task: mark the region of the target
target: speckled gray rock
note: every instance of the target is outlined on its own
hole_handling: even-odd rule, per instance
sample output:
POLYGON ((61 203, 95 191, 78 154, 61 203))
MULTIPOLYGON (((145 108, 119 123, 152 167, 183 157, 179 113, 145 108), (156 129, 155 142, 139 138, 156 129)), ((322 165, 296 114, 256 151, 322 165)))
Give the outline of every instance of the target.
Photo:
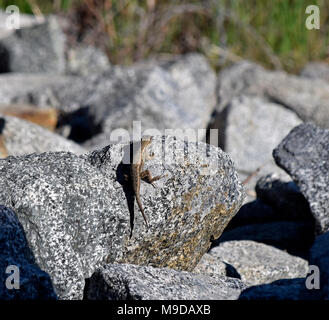
POLYGON ((207 253, 205 254, 204 254, 199 262, 193 270, 193 273, 197 273, 209 275, 214 275, 225 276, 235 278, 241 278, 239 274, 235 269, 234 267, 229 264, 224 262, 208 253, 207 253))
MULTIPOLYGON (((217 148, 210 146, 207 157, 193 142, 188 144, 169 136, 164 140, 159 136, 154 138, 149 151, 155 153, 155 158, 147 162, 145 167, 149 169, 153 175, 166 174, 164 178, 156 182, 157 189, 143 182, 141 186, 141 198, 150 226, 149 230, 145 227, 144 220, 133 199, 131 188, 125 186, 123 177, 128 167, 121 161, 126 159, 129 144, 117 144, 89 154, 77 155, 70 153, 44 153, 40 155, 33 154, 22 157, 10 157, 0 161, 0 202, 14 209, 23 226, 32 251, 39 266, 50 274, 57 294, 60 298, 77 299, 83 297, 84 279, 90 277, 95 270, 106 262, 132 263, 165 267, 181 270, 192 270, 211 245, 211 239, 218 238, 229 221, 239 209, 243 200, 244 193, 229 156, 217 148)), ((199 143, 199 148, 206 145, 199 143)))
MULTIPOLYGON (((142 131, 149 128, 155 128, 164 133, 164 129, 206 129, 216 102, 216 76, 203 55, 195 54, 189 54, 167 63, 143 63, 124 69, 116 69, 116 75, 102 75, 105 77, 114 79, 113 84, 104 88, 106 81, 91 98, 85 102, 98 107, 90 111, 97 124, 106 117, 102 127, 102 133, 84 144, 90 149, 103 146, 108 141, 112 141, 111 135, 115 129, 126 129, 131 133, 133 126, 133 121, 141 121, 142 131)), ((204 139, 204 132, 199 135, 204 139)), ((165 133, 174 135, 173 131, 165 133)))
POLYGON ((220 144, 231 156, 235 163, 241 180, 243 180, 249 175, 256 171, 261 166, 261 170, 246 184, 246 189, 251 191, 249 195, 252 195, 258 177, 273 172, 277 172, 284 176, 286 174, 275 165, 272 156, 272 151, 291 129, 302 122, 292 111, 276 104, 270 103, 259 97, 254 97, 240 96, 242 97, 233 98, 224 110, 225 116, 225 121, 223 127, 219 126, 220 132, 224 132, 224 136, 220 144))
POLYGON ((224 232, 220 238, 215 243, 220 243, 235 240, 250 240, 274 246, 280 249, 284 249, 293 254, 304 255, 309 249, 314 240, 314 224, 306 221, 279 221, 275 222, 251 224, 234 228, 224 232))
POLYGON ((329 230, 329 195, 328 191, 329 179, 329 130, 321 129, 310 123, 306 123, 294 128, 272 153, 277 164, 288 172, 307 200, 317 224, 317 232, 325 232, 329 230))
POLYGON ((287 180, 284 180, 273 173, 260 178, 257 182, 255 190, 258 198, 275 209, 278 217, 282 220, 292 220, 296 221, 301 220, 312 220, 314 219, 312 215, 307 201, 296 185, 291 179, 287 180))
POLYGON ((89 46, 85 47, 83 46, 81 47, 71 48, 67 50, 66 57, 67 55, 66 64, 66 73, 69 74, 79 76, 88 76, 86 75, 101 73, 107 69, 111 66, 108 58, 104 52, 99 49, 95 47, 89 46))
POLYGON ((218 106, 217 108, 220 113, 230 102, 234 97, 242 95, 255 96, 263 97, 294 111, 303 121, 313 121, 322 127, 329 127, 329 112, 328 108, 329 90, 329 84, 325 81, 318 79, 309 79, 305 77, 294 76, 281 71, 268 71, 256 64, 246 61, 242 61, 221 71, 219 77, 218 106))
POLYGON ((325 63, 317 62, 310 62, 312 63, 308 63, 303 69, 301 73, 301 76, 313 79, 321 79, 326 81, 329 82, 329 64, 325 63))
POLYGON ((231 102, 233 98, 243 95, 264 97, 263 92, 266 79, 262 67, 254 63, 247 61, 243 61, 234 64, 228 67, 221 70, 218 76, 218 101, 217 108, 218 112, 222 112, 231 102))
POLYGON ((155 268, 147 266, 139 266, 128 264, 113 264, 102 267, 93 274, 90 280, 86 295, 87 299, 94 300, 207 300, 211 299, 216 300, 236 300, 243 289, 248 288, 241 280, 222 276, 208 276, 204 275, 172 270, 164 268, 155 268))
POLYGON ((53 106, 60 109, 59 102, 52 93, 51 88, 54 86, 68 86, 73 84, 76 77, 57 75, 34 74, 12 73, 7 74, 0 74, 0 104, 23 103, 37 105, 40 107, 45 106, 53 106), (38 92, 38 98, 36 101, 35 96, 38 92))
POLYGON ((56 74, 64 72, 65 68, 65 61, 64 52, 65 38, 54 16, 48 16, 44 23, 34 25, 26 27, 22 27, 6 37, 3 37, 0 41, 1 52, 9 55, 9 65, 7 69, 12 72, 41 73, 49 73, 56 74))
POLYGON ((229 241, 221 243, 217 246, 211 249, 209 253, 212 257, 218 260, 232 265, 241 277, 242 282, 253 284, 252 285, 269 283, 281 279, 300 278, 306 276, 308 269, 308 262, 301 258, 293 256, 283 251, 270 246, 252 241, 243 240, 239 241, 229 241))
MULTIPOLYGON (((206 129, 212 112, 215 106, 216 94, 216 76, 204 57, 196 54, 192 54, 180 57, 170 63, 164 64, 139 64, 128 67, 114 66, 99 74, 94 74, 83 77, 68 76, 64 77, 54 76, 39 84, 40 76, 30 76, 24 80, 19 82, 20 86, 18 93, 14 90, 18 85, 17 79, 6 77, 0 78, 0 103, 7 103, 16 102, 33 104, 40 107, 51 106, 67 114, 71 114, 69 125, 75 120, 75 112, 82 109, 86 110, 87 115, 91 122, 93 134, 98 133, 94 138, 86 142, 85 146, 92 150, 106 145, 114 141, 113 134, 114 129, 127 129, 131 134, 133 127, 133 121, 141 121, 142 131, 148 128, 158 129, 162 133, 170 135, 180 135, 174 132, 164 132, 165 129, 206 129), (24 82, 30 82, 30 77, 34 84, 24 82), (3 82, 5 87, 1 88, 3 82)), ((197 138, 202 139, 205 135, 205 130, 200 132, 197 138)))
MULTIPOLYGON (((56 295, 53 288, 49 275, 43 271, 36 265, 31 251, 26 240, 23 229, 17 218, 15 213, 10 209, 0 205, 0 300, 15 300, 46 299, 56 299, 56 295), (7 288, 6 283, 7 279, 13 274, 12 266, 18 267, 19 277, 19 288, 7 288)), ((8 282, 12 284, 13 280, 8 282)))
POLYGON ((309 261, 310 265, 314 265, 318 267, 320 272, 320 289, 320 293, 321 297, 328 300, 329 298, 329 231, 316 238, 312 247, 310 251, 310 257, 309 261))
POLYGON ((0 114, 0 119, 4 120, 4 125, 2 133, 8 155, 14 155, 16 156, 33 153, 40 153, 50 151, 69 151, 78 154, 86 153, 86 150, 77 144, 62 137, 50 131, 32 123, 24 120, 9 116, 4 116, 0 114))

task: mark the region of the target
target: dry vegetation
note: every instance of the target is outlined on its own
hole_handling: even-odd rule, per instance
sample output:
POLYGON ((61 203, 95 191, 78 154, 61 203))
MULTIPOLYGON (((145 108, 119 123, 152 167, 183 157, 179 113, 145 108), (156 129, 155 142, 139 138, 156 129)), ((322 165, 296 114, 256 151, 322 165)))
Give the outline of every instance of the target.
POLYGON ((285 69, 291 72, 297 72, 309 60, 327 60, 329 55, 329 2, 325 0, 279 0, 275 1, 265 0, 205 0, 201 1, 191 0, 82 0, 56 0, 52 1, 38 0, 0 0, 0 5, 3 9, 10 4, 17 4, 22 12, 38 14, 59 13, 67 15, 72 23, 71 29, 76 33, 74 39, 99 46, 106 50, 112 63, 128 64, 155 55, 163 54, 168 55, 197 51, 204 53, 215 68, 219 68, 229 62, 244 58, 256 61, 270 68, 285 69), (321 29, 309 31, 305 27, 305 8, 310 4, 319 4, 321 15, 321 29))

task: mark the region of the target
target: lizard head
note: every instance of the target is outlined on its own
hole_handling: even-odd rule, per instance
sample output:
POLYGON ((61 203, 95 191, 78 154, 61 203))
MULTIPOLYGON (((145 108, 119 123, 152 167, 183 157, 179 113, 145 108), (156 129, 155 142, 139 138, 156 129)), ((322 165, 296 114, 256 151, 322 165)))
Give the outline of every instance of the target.
POLYGON ((152 136, 146 135, 144 136, 143 136, 141 140, 142 146, 146 146, 145 147, 151 143, 153 138, 152 136))

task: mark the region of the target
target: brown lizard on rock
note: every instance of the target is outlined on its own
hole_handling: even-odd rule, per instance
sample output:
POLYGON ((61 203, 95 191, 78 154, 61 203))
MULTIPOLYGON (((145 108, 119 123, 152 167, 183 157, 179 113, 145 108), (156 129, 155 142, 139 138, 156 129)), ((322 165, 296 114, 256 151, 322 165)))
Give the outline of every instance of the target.
POLYGON ((142 171, 144 164, 145 160, 153 159, 154 155, 147 154, 147 147, 151 144, 153 136, 143 136, 140 142, 137 143, 137 148, 135 144, 133 151, 133 159, 130 169, 130 174, 132 182, 132 185, 137 202, 140 210, 144 218, 145 222, 148 228, 148 223, 144 211, 140 198, 140 190, 141 180, 150 183, 154 188, 155 186, 153 182, 163 177, 161 176, 152 177, 149 170, 142 171))

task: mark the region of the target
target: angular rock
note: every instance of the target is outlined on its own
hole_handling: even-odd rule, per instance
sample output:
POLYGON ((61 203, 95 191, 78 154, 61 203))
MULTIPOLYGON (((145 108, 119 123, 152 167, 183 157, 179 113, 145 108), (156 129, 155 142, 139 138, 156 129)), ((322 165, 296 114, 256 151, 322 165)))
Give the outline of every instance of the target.
POLYGON ((264 244, 246 240, 241 240, 239 241, 228 241, 221 243, 217 246, 212 248, 209 253, 213 258, 226 263, 234 267, 234 268, 241 277, 242 281, 253 285, 270 283, 276 280, 283 279, 299 278, 307 276, 308 266, 308 262, 301 258, 293 256, 283 251, 264 244))
POLYGON ((49 275, 38 267, 35 263, 33 254, 29 248, 22 226, 19 222, 14 212, 8 208, 0 205, 0 300, 21 300, 44 299, 42 300, 56 299, 56 295, 53 288, 49 275), (9 277, 15 274, 18 274, 17 284, 19 288, 8 288, 7 284, 12 285, 16 284, 9 277))
POLYGON ((239 240, 250 240, 274 246, 280 249, 286 250, 290 253, 296 255, 305 256, 305 251, 307 253, 314 240, 314 224, 306 221, 300 221, 296 222, 292 221, 279 221, 276 222, 252 224, 238 227, 224 232, 220 238, 216 241, 214 245, 228 241, 239 240))
POLYGON ((247 61, 241 61, 230 66, 224 69, 219 73, 218 80, 218 103, 217 108, 218 112, 222 112, 226 106, 231 103, 232 99, 243 95, 252 96, 257 96, 260 98, 265 97, 264 92, 267 83, 268 73, 261 66, 251 62, 247 61))
POLYGON ((18 156, 33 153, 40 153, 50 151, 69 151, 78 154, 86 153, 86 150, 75 143, 64 138, 50 131, 30 122, 10 116, 2 116, 0 112, 0 119, 3 123, 2 135, 4 144, 8 155, 13 155, 18 156))
POLYGON ((2 66, 3 70, 0 71, 4 72, 8 71, 13 72, 36 73, 49 73, 54 74, 63 73, 65 69, 65 58, 64 56, 65 38, 55 17, 53 16, 49 16, 44 23, 36 24, 26 27, 22 27, 6 37, 0 38, 0 54, 1 52, 0 61, 4 56, 8 57, 8 66, 2 66))
POLYGON ((306 77, 312 79, 321 79, 326 81, 329 82, 329 64, 325 63, 317 62, 310 62, 312 63, 308 63, 303 69, 301 73, 301 76, 306 77))
POLYGON ((59 86, 71 86, 77 78, 72 76, 34 74, 12 73, 8 74, 0 74, 0 104, 8 104, 15 103, 30 104, 48 108, 51 106, 62 111, 60 103, 52 93, 51 88, 59 86))
POLYGON ((57 295, 64 299, 82 299, 85 278, 89 278, 96 269, 105 263, 129 263, 167 267, 179 270, 192 270, 211 245, 210 240, 218 238, 231 218, 239 209, 243 200, 244 193, 229 156, 217 148, 209 146, 207 157, 202 151, 203 144, 187 143, 168 136, 163 140, 160 136, 154 138, 149 151, 154 153, 155 159, 146 162, 145 169, 150 169, 153 176, 167 174, 156 183, 157 189, 142 182, 141 189, 141 198, 150 226, 149 230, 145 227, 143 218, 134 201, 131 188, 122 179, 130 166, 121 162, 128 159, 129 144, 118 144, 84 155, 75 155, 68 152, 35 154, 19 157, 10 157, 0 162, 0 202, 13 208, 23 226, 32 251, 39 266, 51 276, 57 295))
MULTIPOLYGON (((156 129, 169 135, 183 136, 176 132, 165 132, 165 129, 176 129, 181 130, 192 129, 193 134, 198 133, 196 129, 205 129, 194 137, 194 141, 203 139, 212 112, 215 105, 216 76, 202 55, 186 55, 169 64, 144 64, 127 67, 113 67, 100 74, 95 74, 84 77, 65 76, 67 77, 53 76, 45 81, 39 76, 31 76, 21 79, 17 74, 15 78, 6 77, 0 78, 0 103, 11 103, 16 102, 33 104, 43 108, 51 106, 55 108, 68 116, 68 125, 74 128, 76 123, 81 123, 79 111, 85 112, 85 122, 89 122, 90 133, 85 140, 90 140, 84 145, 90 149, 100 148, 117 141, 113 135, 113 131, 117 129, 124 129, 131 133, 133 129, 133 121, 141 121, 142 131, 149 129, 156 129), (19 91, 15 91, 16 86, 20 86, 19 91), (90 137, 99 134, 91 140, 90 137)), ((70 136, 78 136, 84 129, 70 136)))
POLYGON ((328 191, 329 179, 329 130, 322 129, 310 123, 306 123, 294 128, 275 149, 273 152, 273 156, 277 164, 282 168, 288 172, 298 187, 309 203, 311 211, 316 221, 317 231, 321 233, 325 232, 329 230, 329 195, 328 191))
POLYGON ((261 169, 246 185, 247 190, 254 191, 255 184, 259 176, 273 172, 284 174, 282 170, 275 165, 272 156, 272 151, 291 129, 302 122, 292 111, 276 104, 270 103, 259 97, 252 97, 242 96, 238 98, 233 98, 228 106, 224 109, 225 119, 223 126, 219 125, 219 131, 224 132, 220 144, 222 148, 232 156, 240 176, 241 181, 245 179, 251 174, 261 167, 261 169))
POLYGON ((68 74, 78 76, 87 76, 91 74, 96 74, 104 72, 106 69, 110 68, 110 63, 105 53, 99 49, 91 46, 87 47, 83 47, 72 48, 67 51, 66 72, 68 74))
POLYGON ((96 271, 91 277, 86 294, 86 298, 92 300, 211 300, 236 300, 239 296, 242 290, 248 287, 243 282, 237 279, 221 276, 209 276, 181 271, 177 271, 164 268, 155 268, 148 266, 139 266, 128 264, 111 264, 103 267, 96 271))
POLYGON ((273 80, 272 84, 266 88, 266 94, 271 100, 284 106, 294 111, 304 122, 311 121, 324 128, 329 128, 329 112, 328 107, 329 91, 329 87, 328 83, 322 80, 310 79, 289 75, 283 75, 278 77, 276 81, 273 80))
POLYGON ((219 76, 219 88, 218 97, 219 103, 217 108, 219 112, 222 112, 226 106, 230 103, 233 98, 243 95, 264 97, 293 111, 304 121, 313 121, 322 127, 329 128, 329 113, 328 109, 329 89, 329 85, 326 81, 315 79, 310 79, 303 77, 294 76, 281 71, 268 71, 256 64, 246 61, 242 61, 222 71, 219 76))
POLYGON ((201 259, 194 269, 192 273, 199 273, 207 275, 214 275, 225 276, 235 278, 242 278, 232 265, 229 264, 222 261, 208 253, 206 253, 201 259))
MULTIPOLYGON (((215 74, 203 56, 195 54, 189 54, 169 63, 163 64, 142 64, 129 68, 122 74, 118 76, 112 88, 120 88, 114 93, 105 97, 103 88, 99 101, 89 103, 98 106, 98 114, 93 115, 94 119, 104 119, 104 112, 100 111, 105 107, 109 111, 105 112, 106 118, 102 127, 102 133, 89 141, 84 145, 90 149, 103 146, 113 139, 112 134, 114 130, 123 128, 132 133, 133 121, 141 121, 142 131, 149 129, 156 129, 163 133, 183 137, 184 131, 190 129, 198 134, 197 129, 205 130, 199 133, 199 138, 203 139, 214 107, 216 98, 215 94, 216 82, 215 74), (177 129, 177 132, 164 130, 177 129)), ((198 138, 195 136, 194 141, 198 138)))
MULTIPOLYGON (((319 272, 318 276, 320 277, 320 286, 319 290, 313 290, 318 291, 322 298, 328 300, 329 298, 329 231, 316 238, 312 247, 310 251, 310 255, 309 264, 318 268, 319 268, 319 272)), ((315 271, 311 272, 316 276, 315 271)))

